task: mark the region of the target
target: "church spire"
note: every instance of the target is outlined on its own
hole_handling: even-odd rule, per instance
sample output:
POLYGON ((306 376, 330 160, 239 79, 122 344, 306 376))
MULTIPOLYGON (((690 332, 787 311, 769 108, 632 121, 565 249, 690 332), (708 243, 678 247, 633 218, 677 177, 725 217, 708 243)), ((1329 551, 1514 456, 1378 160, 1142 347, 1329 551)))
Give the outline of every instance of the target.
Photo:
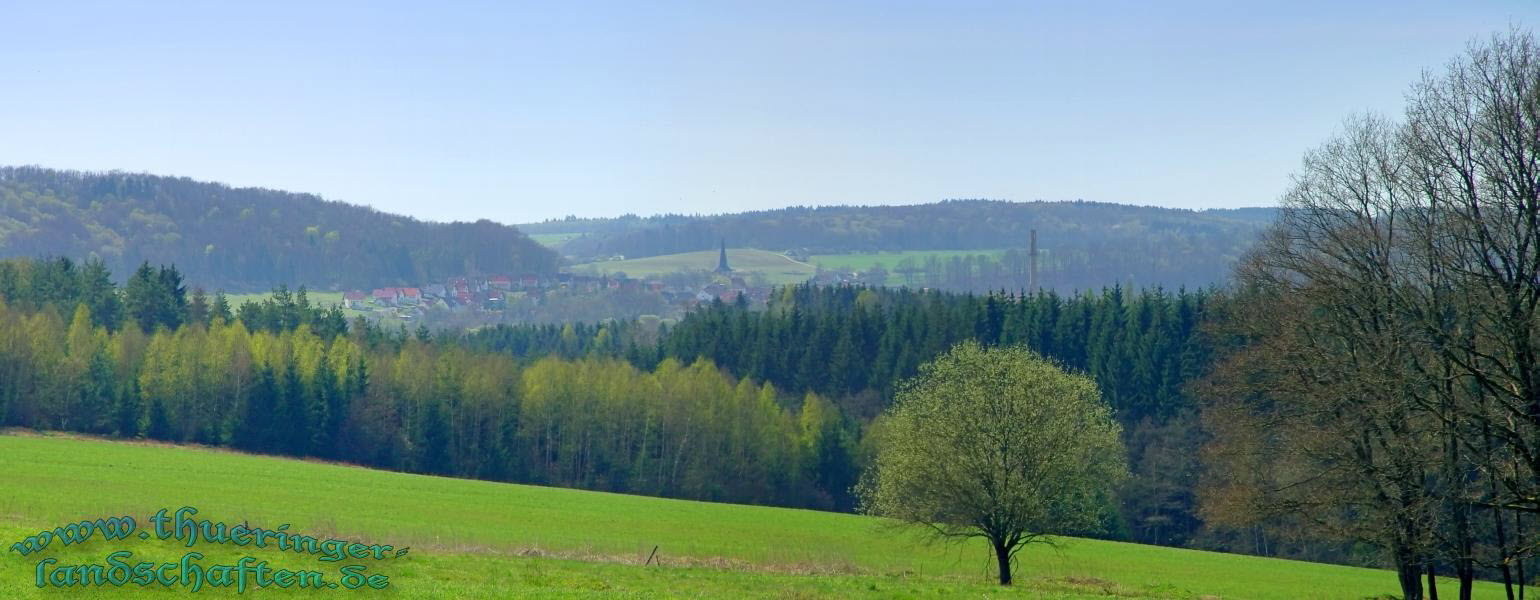
POLYGON ((731 269, 728 264, 725 243, 725 238, 723 238, 721 242, 718 265, 715 271, 721 273, 730 273, 731 269))

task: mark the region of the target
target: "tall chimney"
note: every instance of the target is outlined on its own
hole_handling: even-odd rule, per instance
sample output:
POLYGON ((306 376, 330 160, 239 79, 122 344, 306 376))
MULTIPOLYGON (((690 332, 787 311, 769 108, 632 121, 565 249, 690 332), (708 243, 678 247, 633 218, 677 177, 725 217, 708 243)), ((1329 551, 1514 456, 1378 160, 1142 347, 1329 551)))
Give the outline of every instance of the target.
POLYGON ((1037 238, 1036 229, 1031 229, 1030 234, 1029 259, 1029 275, 1028 294, 1036 294, 1038 290, 1038 259, 1037 238))

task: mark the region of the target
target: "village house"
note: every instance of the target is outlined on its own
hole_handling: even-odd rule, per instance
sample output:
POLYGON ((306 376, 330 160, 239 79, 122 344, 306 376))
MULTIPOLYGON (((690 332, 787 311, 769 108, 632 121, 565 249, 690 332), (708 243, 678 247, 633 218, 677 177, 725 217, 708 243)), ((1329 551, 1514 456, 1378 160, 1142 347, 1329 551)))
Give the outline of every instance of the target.
POLYGON ((374 289, 371 294, 374 301, 377 305, 386 306, 395 306, 399 298, 398 288, 391 287, 374 289))

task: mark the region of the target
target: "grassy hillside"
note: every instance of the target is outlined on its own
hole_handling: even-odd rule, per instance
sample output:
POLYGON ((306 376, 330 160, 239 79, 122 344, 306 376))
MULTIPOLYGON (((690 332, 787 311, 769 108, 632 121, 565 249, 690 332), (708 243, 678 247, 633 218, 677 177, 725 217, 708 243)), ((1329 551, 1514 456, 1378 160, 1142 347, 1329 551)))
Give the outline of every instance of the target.
POLYGON ((825 268, 836 269, 865 270, 876 264, 891 272, 906 258, 911 259, 922 266, 926 259, 933 256, 940 260, 945 260, 960 256, 986 255, 997 256, 1005 251, 1001 249, 980 249, 982 250, 922 250, 833 254, 821 254, 811 256, 809 262, 825 268))
MULTIPOLYGON (((1040 265, 1043 285, 1064 293, 1116 284, 1198 288, 1226 281, 1233 262, 1244 253, 1277 212, 1273 208, 1199 211, 1090 202, 1016 202, 981 200, 953 200, 919 205, 798 207, 717 215, 661 215, 650 217, 626 215, 610 219, 563 219, 519 226, 535 234, 576 236, 560 242, 559 252, 577 262, 615 255, 637 258, 685 253, 714 248, 720 243, 778 251, 794 250, 814 256, 923 251, 968 251, 993 254, 1002 249, 1026 249, 1032 230, 1037 232, 1040 249, 1049 251, 1040 265)), ((953 275, 932 278, 949 289, 975 291, 1017 289, 1026 285, 1024 277, 1003 280, 997 275, 979 275, 981 282, 953 275)), ((870 260, 856 266, 870 267, 870 260)))
POLYGON ((529 234, 528 237, 536 242, 553 249, 560 248, 562 244, 569 240, 582 236, 582 233, 542 233, 538 234, 529 234))
MULTIPOLYGON (((720 250, 711 250, 615 261, 606 261, 573 265, 572 270, 576 272, 610 273, 623 272, 631 277, 650 277, 683 270, 711 270, 717 266, 720 250)), ((762 273, 773 283, 798 283, 806 280, 814 275, 816 268, 812 265, 795 261, 780 253, 744 248, 728 248, 729 267, 740 273, 762 273)))
MULTIPOLYGON (((606 597, 930 598, 935 597, 1096 598, 1361 598, 1395 591, 1394 577, 1390 572, 1087 540, 1066 540, 1059 548, 1034 547, 1021 553, 1019 585, 1007 590, 988 584, 992 570, 984 546, 929 546, 875 518, 831 513, 683 501, 411 475, 194 448, 11 433, 0 439, 0 539, 6 545, 71 521, 126 514, 148 529, 147 516, 161 508, 198 507, 198 518, 263 527, 290 524, 289 531, 411 548, 402 558, 331 563, 268 548, 199 544, 206 565, 233 563, 244 552, 282 568, 319 570, 332 581, 340 565, 357 563, 389 577, 387 592, 403 598, 606 597), (655 544, 663 566, 642 565, 655 544)), ((190 550, 173 541, 93 540, 68 547, 56 543, 31 557, 8 551, 0 562, 0 598, 56 597, 61 590, 34 587, 37 561, 52 556, 62 564, 104 563, 106 554, 123 548, 135 553, 134 560, 172 561, 190 550)), ((130 586, 105 589, 125 598, 164 591, 130 586)), ((1480 598, 1497 598, 1501 589, 1488 585, 1478 589, 1480 598)), ((199 594, 221 596, 230 592, 206 588, 199 594)))

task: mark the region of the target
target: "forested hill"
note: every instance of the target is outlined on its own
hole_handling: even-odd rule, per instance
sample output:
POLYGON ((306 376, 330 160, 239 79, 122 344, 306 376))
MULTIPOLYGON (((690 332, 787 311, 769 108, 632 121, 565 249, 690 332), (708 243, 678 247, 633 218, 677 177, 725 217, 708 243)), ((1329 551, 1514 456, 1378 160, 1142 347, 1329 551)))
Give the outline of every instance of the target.
POLYGON ((182 178, 123 173, 87 173, 28 167, 0 167, 0 257, 52 255, 101 258, 113 273, 132 273, 141 262, 175 264, 189 280, 206 287, 240 291, 267 290, 278 284, 305 285, 320 289, 356 288, 411 284, 467 274, 552 273, 557 267, 557 256, 512 227, 483 220, 473 223, 432 223, 304 194, 256 188, 239 188, 182 178))
POLYGON ((709 216, 664 215, 646 218, 629 215, 613 219, 564 219, 520 226, 527 232, 571 235, 557 249, 578 261, 616 255, 632 258, 713 249, 724 239, 728 246, 780 251, 793 250, 811 255, 930 250, 1002 250, 1027 248, 1029 231, 1036 229, 1043 252, 1040 264, 1046 285, 1063 289, 1093 289, 1114 283, 1197 287, 1223 281, 1233 261, 1251 245, 1259 231, 1273 220, 1274 208, 1258 208, 1200 211, 1090 202, 1015 202, 984 200, 952 200, 924 205, 802 207, 709 216))

